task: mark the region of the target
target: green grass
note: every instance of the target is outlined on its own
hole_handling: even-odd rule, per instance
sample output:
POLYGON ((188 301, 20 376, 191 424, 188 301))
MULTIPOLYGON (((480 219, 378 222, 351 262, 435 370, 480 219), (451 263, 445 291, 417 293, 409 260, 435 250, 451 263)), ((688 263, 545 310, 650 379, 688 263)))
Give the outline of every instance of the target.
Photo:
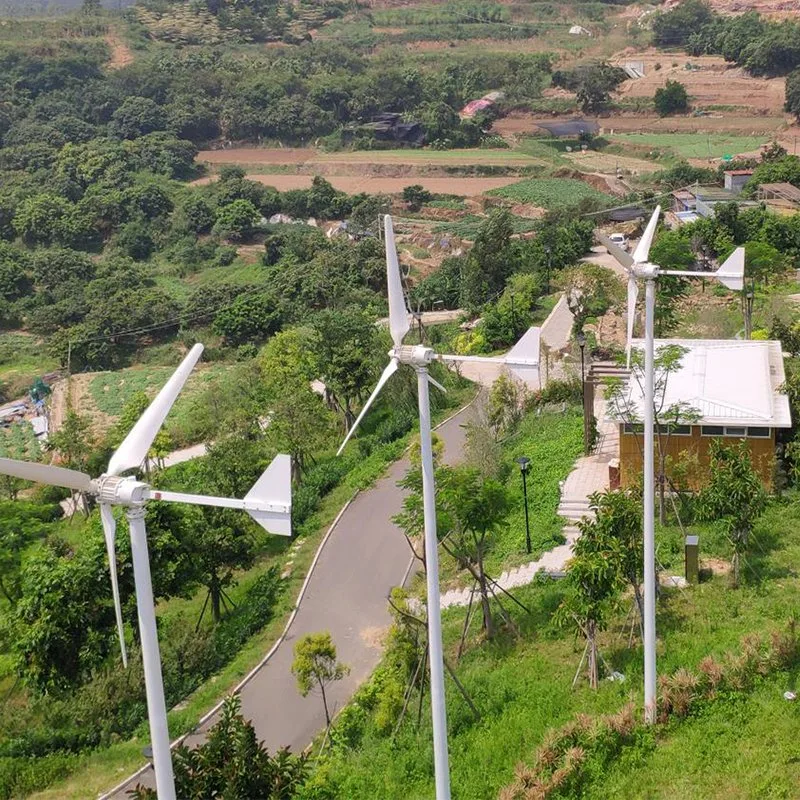
POLYGON ((18 397, 27 390, 36 378, 58 368, 58 361, 48 354, 44 342, 34 335, 17 332, 0 333, 0 382, 5 383, 6 394, 11 397, 18 397))
MULTIPOLYGON (((641 704, 642 650, 627 648, 630 599, 626 597, 600 641, 601 652, 612 667, 627 676, 623 684, 603 682, 595 694, 582 681, 574 691, 570 687, 581 654, 581 642, 552 624, 552 613, 560 601, 560 583, 534 584, 513 592, 534 612, 530 618, 515 608, 512 613, 522 632, 517 640, 508 632, 495 643, 486 643, 475 633, 457 672, 481 711, 481 721, 473 721, 464 702, 448 680, 447 691, 453 797, 457 800, 489 800, 511 781, 518 762, 530 763, 546 732, 581 712, 592 713, 620 709, 629 698, 641 704)), ((686 720, 661 728, 651 747, 627 750, 610 770, 589 778, 583 798, 728 798, 797 797, 800 784, 797 749, 797 706, 782 700, 782 691, 793 687, 794 676, 778 675, 760 682, 750 697, 714 702, 686 720)), ((755 553, 749 560, 745 585, 733 591, 722 574, 687 590, 664 590, 658 603, 659 671, 668 674, 683 666, 693 670, 704 656, 738 652, 742 635, 782 629, 800 610, 800 577, 795 566, 800 560, 800 496, 796 495, 772 506, 757 525, 755 553)), ((427 800, 433 794, 430 713, 425 706, 420 731, 415 730, 415 713, 394 739, 379 733, 370 716, 361 739, 350 747, 340 746, 320 768, 316 780, 332 789, 331 797, 427 800)), ((453 661, 465 609, 451 609, 443 615, 446 649, 453 661)), ((700 528, 701 555, 729 556, 727 541, 718 529, 700 528)), ((659 531, 660 552, 671 550, 676 530, 659 531)))
POLYGON ((696 716, 672 726, 657 741, 657 746, 650 752, 629 753, 589 787, 582 796, 592 800, 619 798, 658 800, 676 797, 697 800, 721 800, 729 798, 792 798, 800 796, 800 771, 797 743, 798 707, 782 698, 784 690, 794 685, 794 677, 784 674, 764 682, 749 697, 726 700, 702 709, 696 716))
POLYGON ((508 567, 533 560, 543 552, 563 542, 562 530, 564 522, 556 513, 559 500, 559 482, 566 478, 583 449, 583 431, 581 410, 577 407, 570 407, 563 413, 529 414, 523 421, 518 432, 503 444, 508 457, 515 465, 506 485, 511 495, 512 512, 503 528, 493 537, 493 545, 486 564, 488 572, 495 576, 508 567), (515 460, 522 455, 532 460, 527 481, 529 515, 533 555, 528 555, 525 550, 525 519, 522 481, 515 460))
POLYGON ((567 208, 585 200, 594 200, 600 203, 607 203, 611 200, 610 196, 596 190, 584 182, 575 179, 531 178, 496 189, 490 190, 487 194, 500 197, 518 202, 531 204, 548 209, 556 209, 567 208))
POLYGON ((748 136, 720 133, 715 134, 669 133, 639 133, 635 134, 613 134, 612 140, 627 143, 667 149, 684 158, 719 158, 725 155, 734 155, 758 150, 770 138, 765 136, 748 136))

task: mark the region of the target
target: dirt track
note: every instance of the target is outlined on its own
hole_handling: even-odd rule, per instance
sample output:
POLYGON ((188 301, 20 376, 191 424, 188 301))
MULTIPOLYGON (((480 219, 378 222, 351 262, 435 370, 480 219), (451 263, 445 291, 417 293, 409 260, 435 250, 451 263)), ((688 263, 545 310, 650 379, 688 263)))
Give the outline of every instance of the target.
MULTIPOLYGON (((478 178, 416 176, 396 178, 377 176, 325 176, 327 180, 338 190, 351 194, 365 193, 399 193, 407 186, 417 184, 436 194, 451 194, 461 196, 474 196, 482 194, 492 189, 520 181, 519 177, 500 177, 478 178)), ((281 190, 310 188, 313 175, 291 175, 271 174, 265 175, 249 174, 248 178, 281 190)), ((209 183, 214 178, 206 177, 194 182, 198 184, 209 183)))

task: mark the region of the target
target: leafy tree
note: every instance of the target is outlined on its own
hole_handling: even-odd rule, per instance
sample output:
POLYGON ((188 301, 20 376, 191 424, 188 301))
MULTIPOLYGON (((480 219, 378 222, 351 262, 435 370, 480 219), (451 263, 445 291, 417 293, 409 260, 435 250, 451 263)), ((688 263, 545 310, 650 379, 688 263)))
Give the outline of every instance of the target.
POLYGON ((493 590, 485 570, 485 560, 491 541, 491 535, 506 518, 510 511, 509 493, 499 481, 482 476, 477 469, 462 467, 458 468, 442 467, 437 470, 437 517, 442 546, 462 569, 466 569, 475 581, 480 595, 483 618, 483 629, 490 640, 495 634, 495 625, 490 603, 490 596, 493 590))
POLYGON ((689 106, 688 101, 688 95, 685 86, 681 83, 677 81, 667 80, 665 86, 657 89, 654 96, 654 104, 657 112, 662 117, 687 111, 689 106))
POLYGON ((350 672, 350 668, 337 660, 337 650, 328 631, 312 634, 307 634, 295 644, 294 651, 295 656, 291 669, 296 678, 298 689, 304 698, 313 690, 318 690, 322 696, 327 728, 332 724, 327 701, 326 688, 332 683, 340 680, 350 672))
POLYGON ((12 606, 22 597, 21 576, 23 555, 32 543, 47 533, 47 524, 61 516, 61 508, 57 505, 27 503, 18 500, 0 503, 0 592, 12 606))
POLYGON ((742 560, 746 558, 753 546, 752 533, 754 526, 768 506, 768 495, 761 480, 753 467, 748 446, 745 441, 732 445, 726 445, 715 439, 711 441, 710 452, 709 482, 699 495, 699 504, 702 516, 708 520, 721 522, 729 537, 733 548, 732 569, 732 584, 734 588, 739 586, 742 560))
POLYGON ((270 409, 270 422, 266 436, 279 452, 287 452, 292 456, 293 475, 297 478, 313 463, 315 456, 331 442, 333 433, 333 420, 321 397, 310 388, 310 382, 315 376, 314 361, 310 350, 314 332, 307 328, 296 328, 276 334, 265 347, 260 357, 260 365, 270 409))
POLYGON ((419 184, 407 186, 403 189, 402 196, 403 200, 407 203, 409 209, 413 211, 417 211, 426 203, 432 199, 432 194, 419 184))
POLYGON ((96 535, 83 541, 79 550, 68 559, 45 547, 27 557, 20 581, 22 596, 16 605, 11 623, 17 671, 33 689, 40 693, 59 692, 85 680, 106 658, 114 645, 115 620, 104 561, 105 549, 102 537, 96 535))
POLYGON ((785 255, 769 244, 761 241, 747 241, 745 245, 745 273, 747 277, 753 284, 764 286, 784 275, 787 269, 787 263, 785 255))
POLYGON ((590 507, 594 512, 598 534, 601 538, 608 537, 616 539, 619 544, 618 552, 620 577, 629 585, 633 592, 640 619, 640 628, 643 624, 644 611, 641 587, 643 580, 643 537, 642 501, 640 493, 632 491, 607 491, 600 493, 595 493, 590 496, 590 507))
POLYGON ((522 412, 519 390, 514 380, 505 374, 501 374, 493 383, 489 393, 487 411, 489 424, 498 439, 501 434, 512 432, 519 420, 522 412))
POLYGON ((125 98, 120 106, 112 113, 110 129, 117 136, 123 139, 134 139, 165 128, 165 116, 163 111, 152 99, 145 97, 130 96, 125 98))
POLYGON ((17 233, 26 244, 33 246, 59 244, 66 245, 79 244, 90 235, 89 221, 74 204, 55 194, 45 192, 25 198, 17 208, 12 224, 17 233))
POLYGON ((220 207, 217 211, 213 232, 229 241, 240 241, 248 238, 252 233, 260 217, 258 210, 250 201, 239 199, 220 207))
POLYGON ((685 0, 680 5, 667 12, 662 13, 655 17, 652 27, 654 43, 658 46, 674 48, 685 44, 691 36, 712 20, 712 11, 709 5, 701 0, 685 0))
MULTIPOLYGON (((677 325, 678 320, 677 302, 689 292, 688 280, 673 276, 661 276, 657 283, 655 331, 657 337, 662 337, 677 325)), ((690 243, 676 231, 664 231, 651 248, 651 260, 666 269, 683 270, 691 270, 696 262, 690 243)))
POLYGON ((373 321, 360 309, 324 310, 311 321, 316 334, 314 345, 318 374, 326 386, 326 395, 330 401, 343 415, 348 429, 355 420, 353 406, 374 383, 377 332, 373 321))
POLYGON ((573 546, 573 558, 568 562, 565 580, 566 594, 557 612, 557 619, 564 625, 577 628, 586 640, 587 675, 591 689, 597 689, 599 678, 597 635, 604 628, 611 610, 623 584, 620 566, 623 557, 622 543, 605 519, 591 519, 584 517, 578 524, 581 534, 573 546))
MULTIPOLYGON (((90 420, 76 412, 73 408, 69 406, 62 425, 57 431, 49 433, 47 449, 57 453, 61 464, 70 469, 85 472, 89 471, 89 460, 95 449, 95 441, 91 428, 90 420)), ((88 507, 85 496, 82 496, 83 506, 88 511, 88 507)))
POLYGON ((279 328, 282 317, 276 296, 269 290, 255 292, 247 291, 239 294, 230 305, 220 310, 214 318, 213 330, 225 338, 226 343, 237 345, 245 343, 262 341, 279 328))
MULTIPOLYGON (((306 755, 293 756, 285 747, 272 756, 257 738, 253 725, 240 714, 240 695, 232 695, 225 700, 219 721, 209 730, 206 740, 194 749, 181 744, 173 753, 176 794, 186 800, 204 800, 211 797, 230 798, 260 798, 264 800, 290 800, 297 797, 309 774, 306 755)), ((156 791, 138 785, 132 796, 138 800, 156 800, 156 791)))
POLYGON ((785 110, 800 119, 800 67, 790 72, 786 79, 785 92, 785 110))
POLYGON ((481 226, 476 236, 474 245, 467 257, 461 276, 461 303, 465 308, 474 310, 502 290, 509 275, 514 271, 516 258, 512 241, 513 225, 510 213, 505 209, 494 210, 481 226))

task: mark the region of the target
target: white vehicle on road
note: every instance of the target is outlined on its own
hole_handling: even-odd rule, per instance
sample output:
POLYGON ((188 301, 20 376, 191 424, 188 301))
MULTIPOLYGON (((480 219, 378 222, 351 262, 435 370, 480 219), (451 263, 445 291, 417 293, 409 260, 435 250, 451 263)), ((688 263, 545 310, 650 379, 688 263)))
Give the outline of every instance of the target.
POLYGON ((629 247, 628 239, 626 235, 622 233, 613 233, 609 236, 609 240, 624 251, 628 251, 629 247))

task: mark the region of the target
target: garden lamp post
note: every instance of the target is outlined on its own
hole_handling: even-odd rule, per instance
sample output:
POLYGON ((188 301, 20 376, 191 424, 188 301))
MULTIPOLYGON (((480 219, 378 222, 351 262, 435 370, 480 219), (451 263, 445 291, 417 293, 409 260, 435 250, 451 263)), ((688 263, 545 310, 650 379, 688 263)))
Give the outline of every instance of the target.
POLYGON ((750 340, 752 335, 752 314, 754 298, 754 289, 753 284, 751 281, 743 294, 744 318, 744 334, 746 340, 750 340))
POLYGON ((550 245, 546 245, 544 248, 545 253, 547 257, 546 275, 545 286, 545 294, 549 294, 550 290, 550 281, 551 263, 552 249, 550 245))
POLYGON ((526 457, 522 456, 516 459, 519 465, 522 477, 525 513, 526 535, 526 550, 529 555, 532 551, 530 534, 526 476, 529 468, 530 460, 526 457))

